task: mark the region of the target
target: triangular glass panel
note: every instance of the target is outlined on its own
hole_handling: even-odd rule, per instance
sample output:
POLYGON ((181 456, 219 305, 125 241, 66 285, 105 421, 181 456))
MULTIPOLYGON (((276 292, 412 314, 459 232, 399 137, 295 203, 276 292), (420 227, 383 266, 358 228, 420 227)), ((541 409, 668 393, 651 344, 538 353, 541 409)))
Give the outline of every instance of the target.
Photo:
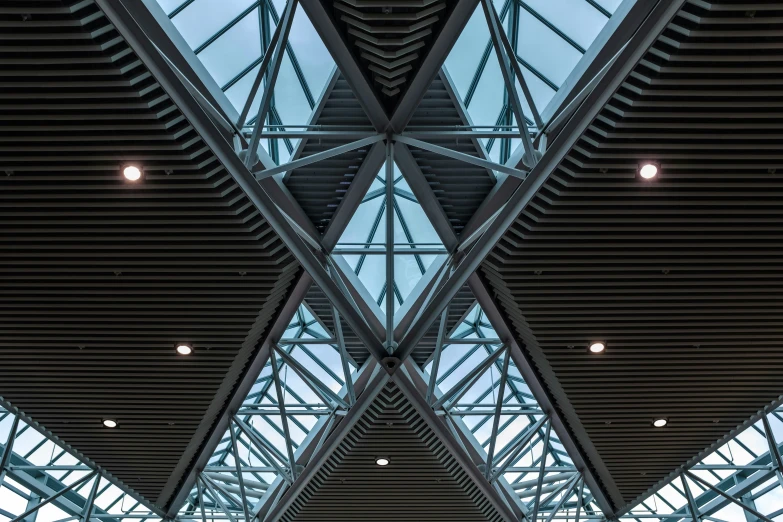
POLYGON ((511 353, 500 344, 496 333, 478 304, 466 311, 460 322, 449 326, 448 336, 440 354, 438 368, 434 368, 435 354, 423 365, 427 379, 437 370, 432 400, 436 410, 441 410, 455 420, 457 427, 472 439, 477 450, 483 451, 487 462, 483 468, 484 473, 515 500, 522 512, 529 513, 537 507, 539 520, 547 520, 574 517, 577 510, 587 519, 601 514, 581 476, 556 434, 549 430, 544 412, 538 404, 513 360, 506 360, 511 353), (543 473, 541 491, 538 480, 543 473))
MULTIPOLYGON (((527 0, 521 3, 508 0, 494 0, 494 4, 502 23, 502 27, 510 44, 514 49, 533 102, 539 113, 544 114, 547 107, 619 6, 617 0, 605 0, 596 2, 568 1, 564 5, 544 0, 527 0)), ((458 94, 467 109, 473 124, 497 129, 501 126, 513 129, 516 124, 505 87, 498 60, 491 43, 489 30, 483 8, 479 5, 460 35, 446 60, 445 66, 454 82, 458 94)), ((493 160, 503 163, 521 142, 515 139, 502 139, 486 138, 483 142, 493 160)), ((515 82, 527 124, 535 131, 531 109, 518 82, 515 82)))
MULTIPOLYGON (((263 56, 286 5, 282 0, 258 2, 251 0, 236 0, 229 2, 222 0, 157 0, 160 6, 206 69, 216 87, 221 89, 238 114, 242 112, 258 73, 263 56)), ((306 124, 333 69, 335 63, 303 10, 300 6, 295 12, 286 50, 275 85, 273 104, 266 122, 270 125, 293 125, 299 128, 306 124)), ((269 155, 280 164, 287 161, 296 149, 299 139, 268 139, 261 142, 269 155)), ((251 104, 246 126, 249 132, 263 95, 263 81, 251 104)))
MULTIPOLYGON (((386 241, 386 227, 387 211, 385 175, 386 169, 384 164, 338 242, 335 254, 342 254, 349 265, 377 305, 384 311, 387 296, 386 265, 387 248, 386 241)), ((395 163, 393 184, 394 234, 394 281, 395 311, 410 297, 414 289, 430 266, 445 249, 435 230, 395 163)))

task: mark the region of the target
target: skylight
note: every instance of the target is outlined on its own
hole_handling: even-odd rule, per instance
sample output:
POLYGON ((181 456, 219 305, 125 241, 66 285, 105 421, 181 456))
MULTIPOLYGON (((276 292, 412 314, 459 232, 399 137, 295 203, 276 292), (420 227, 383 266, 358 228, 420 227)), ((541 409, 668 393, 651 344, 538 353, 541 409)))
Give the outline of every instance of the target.
MULTIPOLYGON (((771 449, 779 454, 783 449, 783 407, 766 414, 766 423, 760 419, 750 427, 706 456, 689 470, 697 479, 687 476, 684 480, 693 499, 693 507, 704 520, 744 521, 760 519, 737 504, 722 497, 709 488, 708 484, 736 498, 743 504, 772 520, 783 521, 783 469, 779 468, 777 456, 770 453, 771 449)), ((692 519, 692 512, 683 478, 679 477, 642 501, 620 520, 627 521, 638 521, 661 518, 671 522, 684 522, 692 519)))
MULTIPOLYGON (((495 5, 503 22, 504 29, 517 53, 517 57, 537 110, 541 114, 620 4, 620 0, 560 0, 556 2, 549 0, 494 0, 495 5)), ((449 54, 445 65, 474 124, 483 126, 514 125, 516 121, 510 108, 498 61, 492 46, 483 10, 479 6, 474 13, 449 54)), ((494 161, 505 162, 520 140, 503 140, 484 139, 485 145, 494 161)), ((517 82, 518 90, 528 125, 533 128, 532 113, 517 82)))
MULTIPOLYGON (((385 164, 374 181, 340 239, 336 253, 341 253, 379 306, 384 311, 387 291, 385 283, 386 233, 384 224, 386 219, 385 178, 385 164), (362 250, 373 252, 368 254, 347 253, 362 250)), ((394 247, 396 251, 407 251, 443 249, 442 243, 395 163, 394 168, 394 247)), ((395 310, 407 299, 413 289, 436 258, 437 254, 404 254, 395 255, 394 263, 395 273, 395 310)))
MULTIPOLYGON (((230 0, 157 0, 160 5, 239 113, 243 108, 263 57, 262 49, 266 49, 285 5, 285 0, 230 0)), ((287 48, 275 86, 273 105, 270 111, 270 124, 302 125, 307 123, 310 114, 333 69, 334 63, 303 9, 296 10, 287 48)), ((296 146, 296 140, 270 140, 261 141, 270 156, 280 163, 287 161, 296 146)), ((251 115, 256 112, 264 91, 262 84, 251 106, 251 115)), ((246 124, 251 125, 255 122, 251 117, 246 124)))
POLYGON ((7 459, 7 469, 0 469, 0 522, 10 521, 45 501, 52 495, 72 487, 58 498, 39 508, 31 517, 37 522, 62 522, 81 519, 88 498, 93 497, 92 516, 108 522, 139 522, 146 521, 155 522, 162 520, 133 497, 103 477, 94 473, 92 469, 60 445, 44 435, 20 418, 15 426, 15 413, 0 405, 0 462, 3 462, 6 449, 11 441, 13 451, 7 459))

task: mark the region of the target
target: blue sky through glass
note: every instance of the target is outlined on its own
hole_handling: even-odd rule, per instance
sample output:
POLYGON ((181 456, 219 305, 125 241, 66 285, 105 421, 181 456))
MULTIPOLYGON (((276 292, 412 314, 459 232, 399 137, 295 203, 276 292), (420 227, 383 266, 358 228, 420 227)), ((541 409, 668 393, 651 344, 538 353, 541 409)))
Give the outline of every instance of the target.
MULTIPOLYGON (((385 164, 381 169, 340 239, 337 247, 362 247, 369 244, 374 245, 368 249, 385 251, 386 231, 385 164)), ((395 163, 394 170, 394 241, 397 249, 416 248, 405 246, 414 243, 419 247, 432 248, 443 247, 442 243, 404 178, 395 163)), ((386 292, 385 269, 386 255, 372 254, 368 255, 345 255, 344 257, 376 302, 385 310, 386 292)), ((395 311, 409 296, 416 285, 436 258, 436 255, 396 255, 394 260, 395 270, 395 311)))

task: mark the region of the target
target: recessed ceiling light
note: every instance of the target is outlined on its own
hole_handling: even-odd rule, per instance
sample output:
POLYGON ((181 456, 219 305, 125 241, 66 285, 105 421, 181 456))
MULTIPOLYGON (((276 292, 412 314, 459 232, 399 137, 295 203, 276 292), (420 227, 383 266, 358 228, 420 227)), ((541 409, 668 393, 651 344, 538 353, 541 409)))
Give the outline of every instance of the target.
POLYGON ((387 457, 378 457, 375 459, 375 463, 379 466, 386 466, 390 464, 390 459, 387 457))
POLYGON ((176 347, 176 352, 181 355, 188 355, 192 354, 193 350, 192 346, 186 343, 178 343, 176 347))
POLYGON ((102 423, 104 427, 111 428, 115 428, 119 425, 118 424, 117 420, 107 418, 102 420, 102 423))
POLYGON ((595 341, 590 343, 588 348, 591 353, 600 353, 604 352, 606 348, 606 344, 602 341, 595 341))
POLYGON ((645 162, 640 165, 639 171, 639 175, 644 179, 649 180, 654 178, 658 175, 659 167, 655 162, 645 162))
POLYGON ((657 428, 660 428, 664 427, 668 424, 668 420, 665 418, 656 418, 653 422, 653 426, 657 428))
POLYGON ((141 169, 134 165, 126 165, 123 169, 123 174, 126 179, 130 181, 137 181, 141 179, 142 173, 141 169))

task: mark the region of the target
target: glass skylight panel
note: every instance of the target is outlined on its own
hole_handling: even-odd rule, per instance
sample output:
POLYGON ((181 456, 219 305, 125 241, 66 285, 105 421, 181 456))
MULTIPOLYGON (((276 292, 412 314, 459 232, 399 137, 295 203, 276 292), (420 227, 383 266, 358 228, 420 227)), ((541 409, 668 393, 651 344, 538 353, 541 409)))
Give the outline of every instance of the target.
MULTIPOLYGON (((244 107, 267 45, 285 7, 283 0, 158 0, 159 4, 170 17, 174 25, 239 113, 244 107)), ((332 58, 301 7, 295 13, 285 53, 275 85, 273 104, 269 112, 267 123, 271 125, 307 125, 316 100, 322 91, 334 66, 332 58)), ((272 158, 279 163, 288 161, 299 140, 270 139, 260 141, 272 158)), ((247 125, 252 125, 264 92, 263 83, 253 100, 247 125)))
MULTIPOLYGON (((235 463, 240 462, 245 490, 250 505, 255 505, 275 481, 285 480, 290 470, 285 432, 287 423, 293 452, 297 450, 313 432, 334 416, 339 406, 327 396, 326 388, 337 397, 345 397, 345 381, 339 349, 336 345, 314 342, 319 339, 329 340, 335 335, 327 330, 303 303, 299 308, 284 333, 276 352, 275 361, 281 396, 278 394, 271 357, 267 362, 233 420, 229 429, 233 430, 237 449, 235 454, 231 432, 227 430, 180 513, 200 515, 202 504, 207 518, 225 519, 224 507, 241 519, 243 513, 235 463), (287 414, 283 417, 280 396, 287 414)), ((357 367, 350 360, 349 367, 352 376, 356 374, 357 367)))
MULTIPOLYGON (((345 250, 365 249, 375 253, 362 254, 342 254, 380 308, 385 311, 386 287, 386 231, 385 168, 384 164, 338 242, 336 253, 345 250)), ((418 249, 444 248, 441 241, 396 165, 394 169, 394 249, 414 252, 418 249)), ((395 310, 405 301, 437 256, 432 254, 397 254, 394 259, 395 285, 395 310)))
MULTIPOLYGON (((39 498, 37 493, 42 491, 54 494, 87 478, 93 473, 92 469, 80 461, 57 443, 41 434, 20 418, 14 435, 10 462, 5 474, 0 469, 0 522, 6 522, 15 518, 47 499, 50 495, 39 498)), ((93 515, 109 522, 128 522, 157 521, 161 520, 137 500, 101 476, 96 475, 77 486, 69 493, 39 508, 33 516, 37 522, 50 522, 78 519, 94 485, 98 481, 93 510, 93 515)), ((0 457, 5 452, 13 426, 14 414, 0 405, 0 457)))
MULTIPOLYGON (((521 376, 513 361, 509 361, 508 377, 503 392, 503 401, 494 448, 493 472, 502 470, 501 476, 523 505, 531 508, 534 501, 544 447, 544 425, 535 428, 544 415, 521 376), (526 444, 520 445, 527 433, 533 434, 526 444)), ((476 304, 461 324, 455 327, 451 339, 476 340, 478 344, 451 343, 443 346, 436 378, 437 387, 436 398, 446 393, 476 370, 492 354, 503 349, 501 345, 481 343, 482 339, 497 339, 497 334, 487 321, 481 308, 476 304)), ((505 353, 475 380, 455 404, 448 402, 444 404, 451 418, 456 419, 470 431, 485 452, 489 452, 505 353)), ((554 432, 550 432, 546 453, 544 481, 555 496, 549 504, 542 507, 545 521, 561 500, 563 501, 557 512, 558 517, 573 517, 576 513, 579 490, 577 486, 578 476, 572 462, 554 432)), ((585 486, 580 512, 581 516, 598 515, 600 511, 585 486)), ((431 360, 424 368, 429 375, 435 370, 431 360)))
MULTIPOLYGON (((737 500, 775 521, 783 521, 783 482, 778 478, 763 421, 759 421, 706 456, 689 470, 693 475, 732 496, 736 496, 737 500)), ((659 515, 672 515, 665 518, 669 522, 684 522, 691 519, 686 493, 680 477, 645 499, 620 520, 625 521, 637 521, 655 518, 659 515)), ((704 519, 732 521, 756 520, 755 516, 744 511, 742 507, 721 498, 698 480, 686 477, 687 483, 700 514, 704 519)), ((779 451, 783 450, 783 407, 765 415, 779 451)))
MULTIPOLYGON (((503 28, 515 52, 538 112, 542 113, 602 29, 620 2, 611 0, 598 3, 592 0, 564 0, 556 2, 545 0, 496 0, 494 4, 503 23, 503 28)), ((510 108, 497 57, 491 43, 484 11, 480 5, 473 14, 448 56, 445 65, 475 126, 514 125, 515 119, 510 108)), ((508 140, 483 139, 493 160, 505 162, 513 149, 508 140), (499 150, 504 142, 506 151, 501 154, 499 150)), ((517 88, 528 126, 534 127, 532 112, 517 81, 517 88)))

